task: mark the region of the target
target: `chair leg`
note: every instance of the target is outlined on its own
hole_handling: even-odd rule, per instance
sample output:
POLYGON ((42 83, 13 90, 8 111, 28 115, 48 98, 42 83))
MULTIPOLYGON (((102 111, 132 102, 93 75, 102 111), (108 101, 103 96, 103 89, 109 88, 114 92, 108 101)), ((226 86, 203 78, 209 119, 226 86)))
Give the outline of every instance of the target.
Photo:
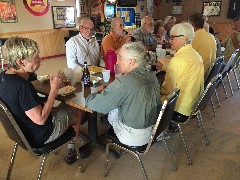
POLYGON ((226 96, 227 99, 228 97, 228 95, 226 90, 225 83, 223 82, 223 78, 222 81, 221 80, 223 88, 226 96))
POLYGON ((227 76, 227 78, 229 85, 232 95, 233 95, 233 90, 230 79, 228 72, 226 76, 227 76))
POLYGON ((185 150, 189 164, 190 167, 192 165, 192 161, 189 153, 187 145, 185 141, 181 127, 179 123, 178 124, 178 125, 182 139, 184 144, 185 150))
POLYGON ((164 137, 163 136, 163 140, 166 148, 171 160, 173 170, 177 171, 175 170, 177 170, 176 166, 172 157, 172 155, 170 151, 169 147, 164 137))
POLYGON ((238 87, 239 90, 240 88, 240 86, 237 73, 236 72, 237 69, 235 67, 233 70, 235 79, 238 87))
POLYGON ((78 162, 79 166, 79 171, 82 173, 84 170, 82 165, 82 161, 80 159, 80 155, 79 148, 77 142, 73 140, 76 153, 77 153, 78 162))
POLYGON ((108 143, 106 147, 106 158, 105 163, 104 176, 106 177, 108 173, 108 160, 109 162, 108 158, 109 152, 109 148, 112 144, 113 143, 108 143))
POLYGON ((14 163, 15 158, 18 147, 18 145, 19 144, 15 143, 11 158, 8 170, 6 180, 9 180, 11 175, 12 170, 14 163))
POLYGON ((134 154, 138 160, 142 170, 144 176, 146 180, 148 180, 148 177, 145 169, 141 159, 139 155, 139 154, 132 152, 132 154, 134 154))
POLYGON ((199 114, 198 112, 196 115, 196 116, 198 124, 198 129, 201 125, 201 124, 199 120, 199 116, 198 118, 199 114))
POLYGON ((213 100, 212 95, 210 99, 212 105, 213 113, 214 111, 214 116, 216 116, 216 111, 213 100))
POLYGON ((215 88, 214 92, 218 103, 218 107, 220 107, 220 102, 217 91, 215 88))
POLYGON ((41 180, 42 178, 43 171, 45 166, 46 158, 47 160, 47 155, 43 155, 43 157, 41 165, 39 171, 37 180, 41 180))
POLYGON ((200 121, 201 125, 204 135, 206 143, 206 145, 209 145, 209 141, 206 131, 204 127, 202 116, 200 110, 198 114, 200 115, 196 117, 199 118, 199 123, 200 121))

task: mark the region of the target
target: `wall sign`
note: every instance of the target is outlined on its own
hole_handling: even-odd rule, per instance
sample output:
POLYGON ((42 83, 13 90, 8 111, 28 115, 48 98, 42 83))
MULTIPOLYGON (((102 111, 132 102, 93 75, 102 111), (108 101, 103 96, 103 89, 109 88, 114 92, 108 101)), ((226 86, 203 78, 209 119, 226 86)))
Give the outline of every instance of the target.
POLYGON ((203 2, 203 14, 207 16, 220 16, 221 8, 221 3, 223 2, 219 1, 212 1, 210 2, 203 2))
POLYGON ((116 17, 117 15, 117 17, 121 17, 123 19, 125 26, 134 26, 135 24, 135 9, 137 8, 131 7, 117 7, 116 17))
POLYGON ((0 0, 0 22, 7 23, 16 23, 17 21, 16 9, 15 0, 0 0))
POLYGON ((74 7, 72 6, 52 6, 52 10, 53 22, 54 28, 72 27, 76 27, 75 20, 75 14, 74 7))
POLYGON ((45 14, 49 11, 50 5, 50 0, 23 0, 23 3, 26 9, 32 14, 36 16, 41 16, 45 14))

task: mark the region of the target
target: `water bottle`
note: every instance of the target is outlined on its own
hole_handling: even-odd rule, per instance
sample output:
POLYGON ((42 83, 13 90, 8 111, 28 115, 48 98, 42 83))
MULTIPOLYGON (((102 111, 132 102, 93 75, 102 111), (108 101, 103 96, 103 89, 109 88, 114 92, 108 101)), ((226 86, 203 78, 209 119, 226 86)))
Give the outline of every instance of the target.
POLYGON ((87 62, 84 62, 83 78, 83 80, 84 87, 89 87, 90 85, 90 74, 88 69, 87 62))
POLYGON ((166 50, 164 49, 162 49, 162 45, 157 45, 156 52, 156 54, 158 58, 162 58, 166 56, 166 50))
POLYGON ((115 73, 114 68, 115 65, 117 61, 117 55, 115 51, 116 50, 108 50, 106 56, 105 63, 107 71, 108 70, 110 70, 110 73, 115 73))

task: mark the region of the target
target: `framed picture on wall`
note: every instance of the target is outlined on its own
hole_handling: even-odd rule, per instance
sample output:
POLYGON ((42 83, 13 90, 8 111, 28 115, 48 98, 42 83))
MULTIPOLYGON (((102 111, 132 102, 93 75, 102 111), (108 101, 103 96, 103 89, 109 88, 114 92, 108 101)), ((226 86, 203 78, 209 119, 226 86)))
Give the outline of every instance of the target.
POLYGON ((73 6, 52 6, 52 11, 53 25, 55 29, 58 28, 71 28, 76 27, 75 18, 75 11, 73 6))
POLYGON ((0 0, 0 22, 5 23, 16 23, 17 21, 16 9, 15 0, 0 0))
POLYGON ((203 2, 203 14, 207 16, 220 16, 221 8, 221 6, 222 2, 220 1, 212 1, 210 2, 203 2))

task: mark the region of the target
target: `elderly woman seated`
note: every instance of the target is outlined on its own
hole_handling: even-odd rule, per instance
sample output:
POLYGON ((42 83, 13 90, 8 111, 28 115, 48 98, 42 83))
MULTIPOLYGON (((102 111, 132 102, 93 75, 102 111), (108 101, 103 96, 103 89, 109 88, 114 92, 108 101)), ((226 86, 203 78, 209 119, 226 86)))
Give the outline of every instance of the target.
POLYGON ((112 126, 117 137, 121 143, 131 146, 141 146, 147 144, 151 135, 152 128, 156 121, 161 108, 160 93, 160 86, 154 72, 146 71, 145 67, 146 61, 146 54, 143 45, 136 43, 128 43, 123 45, 119 52, 119 57, 117 61, 120 71, 124 75, 112 81, 103 91, 103 87, 98 88, 101 93, 92 93, 87 99, 86 104, 89 109, 106 114, 109 113, 108 120, 112 126))
MULTIPOLYGON (((173 26, 170 32, 170 39, 171 49, 176 50, 176 52, 170 62, 168 67, 166 71, 165 79, 161 88, 161 99, 164 100, 168 94, 172 92, 175 88, 179 88, 180 92, 173 117, 173 120, 181 121, 182 122, 186 121, 191 113, 195 104, 199 98, 203 90, 204 80, 204 71, 203 62, 201 56, 192 48, 191 43, 194 36, 194 30, 191 24, 184 22, 185 23, 180 23, 173 26)), ((158 63, 158 68, 161 68, 161 63, 158 63)))

